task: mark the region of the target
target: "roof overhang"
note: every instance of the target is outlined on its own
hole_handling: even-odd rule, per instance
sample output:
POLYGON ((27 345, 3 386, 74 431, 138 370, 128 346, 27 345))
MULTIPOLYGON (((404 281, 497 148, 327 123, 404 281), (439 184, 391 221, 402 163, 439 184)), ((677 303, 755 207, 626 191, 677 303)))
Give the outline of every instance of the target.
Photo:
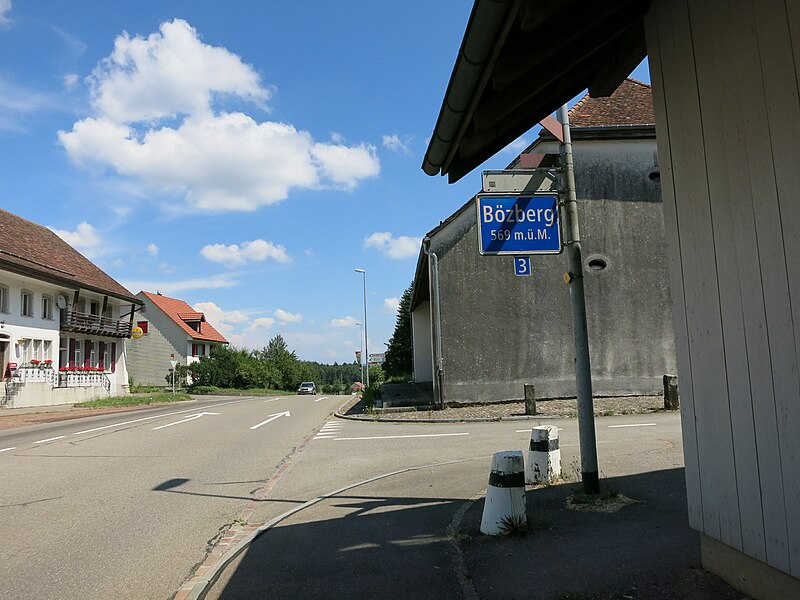
POLYGON ((523 134, 549 114, 585 89, 594 97, 609 96, 646 56, 643 19, 649 8, 649 0, 475 0, 474 5, 422 167, 427 175, 446 174, 452 184, 523 134))

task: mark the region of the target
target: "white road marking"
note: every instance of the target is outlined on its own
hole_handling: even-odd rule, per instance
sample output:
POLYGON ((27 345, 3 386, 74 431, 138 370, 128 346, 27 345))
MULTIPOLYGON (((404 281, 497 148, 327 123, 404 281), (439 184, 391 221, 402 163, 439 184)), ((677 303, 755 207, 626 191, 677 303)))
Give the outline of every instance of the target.
POLYGON ((0 449, 0 453, 14 450, 17 448, 15 447, 10 447, 6 448, 0 449))
POLYGON ((48 442, 53 441, 64 438, 65 436, 61 435, 63 436, 58 436, 46 439, 33 442, 35 444, 39 444, 48 442))
POLYGON ((176 414, 180 414, 188 411, 181 411, 177 412, 169 413, 162 415, 156 415, 109 425, 76 432, 72 435, 79 435, 87 433, 91 433, 109 428, 121 426, 153 419, 161 417, 172 416, 176 414))
POLYGON ((465 436, 470 434, 467 431, 462 433, 454 433, 432 434, 405 435, 387 436, 354 437, 344 438, 336 438, 336 441, 365 440, 399 439, 410 438, 448 437, 449 436, 465 436))
POLYGON ((281 397, 275 397, 277 398, 273 398, 265 400, 263 401, 266 403, 273 402, 281 399, 281 397))
POLYGON ((190 421, 195 420, 207 415, 218 415, 221 413, 209 412, 203 412, 193 415, 179 421, 152 428, 154 430, 158 430, 190 421))
POLYGON ((285 412, 273 414, 266 420, 249 428, 252 430, 254 430, 279 418, 283 416, 287 417, 291 416, 289 411, 285 411, 285 412))
POLYGON ((335 439, 335 434, 318 434, 312 439, 335 439))
POLYGON ((639 424, 633 424, 617 425, 613 425, 607 426, 610 428, 618 428, 637 427, 652 426, 656 426, 656 423, 641 423, 639 424))
POLYGON ((324 396, 315 400, 315 402, 318 402, 323 400, 327 400, 329 398, 324 396))
MULTIPOLYGON (((188 412, 192 412, 196 408, 192 408, 179 411, 175 411, 170 413, 155 415, 108 425, 104 426, 76 432, 72 435, 79 435, 103 430, 149 420, 172 416, 179 414, 184 414, 188 412)), ((252 400, 252 396, 244 399, 215 404, 214 407, 223 406, 244 402, 248 400, 252 400)))

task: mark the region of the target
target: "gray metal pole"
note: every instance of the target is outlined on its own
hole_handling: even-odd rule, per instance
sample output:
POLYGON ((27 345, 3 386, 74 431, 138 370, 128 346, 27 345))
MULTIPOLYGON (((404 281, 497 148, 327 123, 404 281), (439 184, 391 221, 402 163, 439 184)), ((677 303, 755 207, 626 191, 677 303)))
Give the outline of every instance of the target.
POLYGON ((363 287, 364 309, 364 331, 365 365, 366 381, 365 379, 366 387, 369 387, 369 364, 368 341, 367 309, 366 280, 366 273, 365 269, 362 273, 363 277, 363 287))
POLYGON ((584 494, 599 494, 599 475, 597 458, 591 374, 584 291, 580 236, 578 218, 571 138, 567 104, 558 109, 558 116, 561 121, 564 141, 561 145, 562 169, 564 177, 565 199, 564 211, 566 244, 566 252, 568 259, 568 273, 564 276, 569 285, 573 320, 579 434, 581 461, 581 472, 584 494))

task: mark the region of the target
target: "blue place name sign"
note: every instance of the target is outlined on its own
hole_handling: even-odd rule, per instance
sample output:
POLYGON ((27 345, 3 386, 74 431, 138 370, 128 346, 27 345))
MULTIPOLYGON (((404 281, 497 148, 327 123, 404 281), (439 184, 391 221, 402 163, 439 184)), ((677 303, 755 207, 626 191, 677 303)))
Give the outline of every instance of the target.
POLYGON ((556 254, 562 251, 558 198, 557 194, 515 195, 491 194, 478 194, 476 201, 478 216, 479 253, 484 255, 545 254, 556 254))

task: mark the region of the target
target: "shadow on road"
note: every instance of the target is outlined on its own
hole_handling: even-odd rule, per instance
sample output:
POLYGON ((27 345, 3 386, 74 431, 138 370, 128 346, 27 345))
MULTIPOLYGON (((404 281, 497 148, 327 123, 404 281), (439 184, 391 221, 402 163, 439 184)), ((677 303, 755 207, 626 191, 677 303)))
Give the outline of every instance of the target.
POLYGON ((617 478, 608 483, 633 502, 610 512, 568 509, 566 500, 580 486, 572 483, 531 490, 527 492, 528 512, 534 531, 520 538, 489 538, 478 533, 483 499, 470 504, 465 494, 444 497, 444 483, 433 475, 395 482, 388 490, 366 485, 363 495, 335 497, 302 512, 258 538, 246 552, 229 566, 208 597, 228 600, 262 598, 520 598, 533 599, 576 598, 598 600, 606 598, 712 600, 744 597, 716 578, 699 569, 699 535, 688 527, 683 468, 617 478), (469 506, 456 528, 448 534, 448 527, 459 509, 469 506))

